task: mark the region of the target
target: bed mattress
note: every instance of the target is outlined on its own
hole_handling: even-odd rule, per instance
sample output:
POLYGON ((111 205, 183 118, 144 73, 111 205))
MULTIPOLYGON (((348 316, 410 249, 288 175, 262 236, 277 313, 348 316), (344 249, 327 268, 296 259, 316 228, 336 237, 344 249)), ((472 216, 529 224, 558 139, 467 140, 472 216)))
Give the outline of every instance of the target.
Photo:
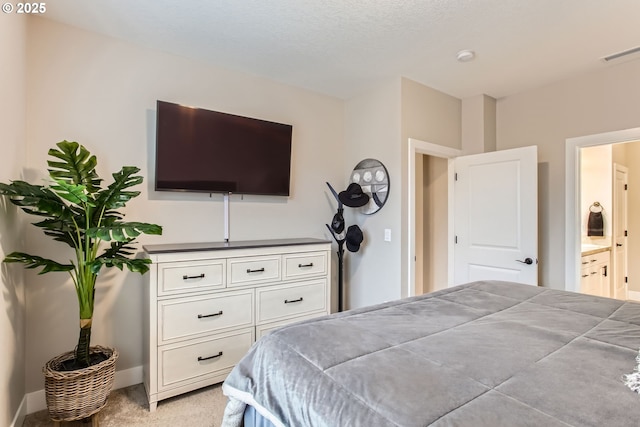
POLYGON ((229 398, 223 426, 241 426, 247 404, 275 426, 315 427, 358 426, 550 426, 634 426, 640 424, 640 396, 624 385, 623 376, 634 371, 640 343, 640 304, 507 282, 482 281, 451 288, 429 294, 336 314, 287 326, 271 333, 257 342, 224 382, 223 391, 229 398))

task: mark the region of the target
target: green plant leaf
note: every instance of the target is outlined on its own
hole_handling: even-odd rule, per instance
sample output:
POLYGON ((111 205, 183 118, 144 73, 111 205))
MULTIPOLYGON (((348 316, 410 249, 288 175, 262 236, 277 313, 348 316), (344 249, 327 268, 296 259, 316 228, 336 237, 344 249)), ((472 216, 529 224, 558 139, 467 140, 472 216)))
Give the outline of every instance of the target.
POLYGON ((8 196, 13 204, 19 207, 28 214, 56 218, 68 214, 69 209, 62 199, 56 193, 45 187, 28 183, 24 181, 16 180, 10 184, 0 183, 0 194, 8 196))
POLYGON ((121 255, 117 255, 109 258, 104 258, 100 257, 93 261, 90 266, 91 270, 94 274, 98 274, 102 266, 109 267, 115 267, 121 270, 126 266, 130 271, 142 274, 146 273, 149 269, 149 265, 153 262, 149 259, 139 258, 133 260, 121 255))
POLYGON ((141 234, 149 234, 158 235, 162 234, 162 227, 155 224, 136 222, 118 222, 108 226, 97 227, 93 227, 86 230, 86 236, 93 238, 98 238, 105 241, 120 241, 129 242, 141 234))
POLYGON ((131 166, 125 166, 118 172, 112 174, 114 182, 105 189, 99 192, 96 198, 96 204, 108 211, 124 207, 129 200, 139 195, 140 191, 125 191, 125 189, 144 182, 142 176, 134 175, 141 169, 131 166))
POLYGON ((123 266, 127 266, 130 271, 137 272, 142 274, 148 271, 151 260, 147 259, 129 259, 135 252, 135 247, 128 245, 134 242, 132 239, 127 241, 112 241, 109 248, 108 248, 98 257, 90 265, 91 270, 94 274, 98 274, 102 266, 109 267, 115 267, 122 270, 123 266))
POLYGON ((37 274, 43 274, 54 271, 70 271, 74 269, 73 264, 61 264, 55 261, 37 256, 28 254, 21 252, 13 252, 8 254, 3 261, 7 263, 14 263, 16 262, 26 264, 26 268, 33 269, 42 267, 43 269, 37 274))
POLYGON ((81 184, 70 184, 64 181, 60 180, 55 180, 56 184, 50 186, 50 188, 60 197, 74 204, 78 205, 87 204, 90 206, 95 206, 88 198, 86 191, 86 187, 81 184))
POLYGON ((83 210, 76 207, 65 204, 63 199, 56 193, 45 187, 31 184, 21 181, 14 181, 10 184, 0 183, 0 194, 9 196, 11 202, 22 209, 26 213, 44 218, 43 220, 34 223, 37 227, 42 228, 45 234, 50 236, 57 240, 65 243, 72 247, 76 247, 74 241, 76 225, 72 219, 78 217, 82 222, 83 218, 83 210))
POLYGON ((75 142, 70 142, 65 140, 56 144, 58 148, 49 150, 48 154, 63 161, 60 162, 51 160, 48 161, 50 176, 57 181, 64 181, 70 184, 80 184, 85 186, 88 193, 93 195, 100 187, 100 180, 95 170, 97 163, 96 157, 89 152, 85 147, 75 142))
POLYGON ((97 258, 113 258, 119 255, 131 255, 135 252, 135 248, 132 246, 128 246, 135 241, 132 239, 128 241, 111 241, 109 248, 105 249, 103 253, 97 258))

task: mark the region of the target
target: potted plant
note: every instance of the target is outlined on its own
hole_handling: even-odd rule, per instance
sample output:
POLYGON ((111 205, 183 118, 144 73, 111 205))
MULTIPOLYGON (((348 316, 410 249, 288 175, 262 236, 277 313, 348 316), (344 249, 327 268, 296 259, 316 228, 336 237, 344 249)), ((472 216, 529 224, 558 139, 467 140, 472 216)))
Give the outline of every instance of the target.
POLYGON ((25 264, 27 268, 40 268, 39 274, 54 272, 68 272, 74 284, 79 305, 80 329, 77 348, 51 360, 45 367, 45 391, 50 417, 55 421, 70 421, 89 417, 104 407, 113 382, 117 351, 103 347, 90 347, 96 280, 102 268, 115 267, 121 270, 126 266, 130 271, 144 274, 152 260, 135 257, 133 244, 140 233, 160 235, 163 228, 154 224, 123 221, 124 214, 118 211, 131 199, 139 195, 140 191, 131 191, 130 187, 143 183, 137 167, 125 166, 118 172, 112 174, 114 182, 103 188, 96 171, 97 159, 86 148, 76 142, 63 141, 47 152, 53 159, 48 161, 50 181, 49 185, 34 185, 20 180, 0 184, 0 194, 6 196, 26 213, 37 216, 40 220, 34 223, 48 236, 71 247, 75 254, 74 260, 64 263, 22 252, 12 252, 5 257, 4 262, 25 264), (103 391, 95 390, 102 386, 103 391))

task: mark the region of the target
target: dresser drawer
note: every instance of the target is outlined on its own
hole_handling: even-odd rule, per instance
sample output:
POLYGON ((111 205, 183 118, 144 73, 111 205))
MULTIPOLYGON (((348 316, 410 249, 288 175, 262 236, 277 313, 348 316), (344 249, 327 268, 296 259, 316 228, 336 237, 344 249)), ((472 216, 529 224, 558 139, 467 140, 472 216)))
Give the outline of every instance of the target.
POLYGON ((327 293, 326 279, 318 279, 294 285, 286 285, 263 288, 256 289, 257 309, 257 323, 265 323, 315 312, 327 311, 327 293))
POLYGON ((288 254, 283 256, 284 262, 284 280, 310 277, 320 275, 325 275, 327 270, 327 257, 326 252, 311 252, 313 253, 293 254, 288 254))
POLYGON ((266 283, 279 280, 281 276, 280 259, 280 255, 276 256, 246 257, 229 259, 227 264, 229 275, 228 286, 231 287, 235 286, 252 285, 260 283, 266 283))
POLYGON ((199 335, 219 331, 225 329, 247 327, 253 325, 253 290, 234 292, 227 292, 213 296, 176 299, 159 301, 158 306, 158 340, 162 343, 173 340, 189 338, 199 335))
POLYGON ((593 254, 587 255, 581 257, 581 262, 582 266, 586 266, 591 265, 597 263, 610 263, 610 251, 608 250, 593 254))
POLYGON ((218 289, 225 287, 225 280, 226 260, 215 260, 213 261, 204 261, 180 262, 163 264, 159 266, 159 284, 158 295, 168 295, 194 291, 218 289))
POLYGON ((187 343, 160 347, 158 355, 159 359, 160 389, 175 386, 190 382, 201 381, 209 375, 213 376, 230 370, 246 353, 254 341, 253 328, 249 328, 244 330, 226 334, 207 339, 195 340, 187 343))

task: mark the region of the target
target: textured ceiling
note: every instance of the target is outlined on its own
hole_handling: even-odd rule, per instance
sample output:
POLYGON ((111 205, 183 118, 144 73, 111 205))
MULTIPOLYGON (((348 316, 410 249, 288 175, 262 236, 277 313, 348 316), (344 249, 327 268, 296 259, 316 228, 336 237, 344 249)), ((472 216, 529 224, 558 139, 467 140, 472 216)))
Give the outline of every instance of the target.
POLYGON ((47 3, 46 18, 165 51, 197 59, 226 68, 264 76, 278 81, 346 99, 388 77, 404 76, 459 98, 485 94, 498 98, 578 74, 612 65, 600 60, 607 55, 640 46, 640 0, 181 0, 57 0, 47 3), (475 50, 477 57, 472 63, 456 62, 456 53, 462 49, 475 50))

